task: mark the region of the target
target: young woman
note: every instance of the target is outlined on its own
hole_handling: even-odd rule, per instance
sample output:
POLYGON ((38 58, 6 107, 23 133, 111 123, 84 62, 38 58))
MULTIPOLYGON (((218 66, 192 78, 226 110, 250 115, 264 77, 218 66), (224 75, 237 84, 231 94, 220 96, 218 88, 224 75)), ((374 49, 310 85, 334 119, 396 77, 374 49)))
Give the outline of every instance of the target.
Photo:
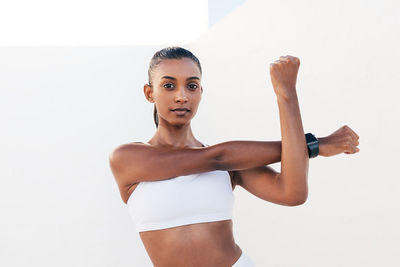
POLYGON ((253 262, 235 242, 232 229, 232 209, 234 200, 233 191, 237 184, 261 199, 281 205, 292 206, 301 205, 306 201, 308 193, 307 181, 309 158, 317 155, 330 156, 344 152, 350 154, 358 152, 359 136, 346 125, 327 137, 308 143, 305 138, 296 91, 296 79, 300 63, 298 58, 290 56, 281 57, 270 65, 270 73, 279 108, 282 141, 229 141, 209 146, 205 145, 195 138, 191 128, 191 121, 197 111, 203 91, 201 83, 202 72, 199 60, 188 50, 178 47, 169 47, 156 52, 151 60, 148 73, 149 83, 144 86, 144 93, 148 102, 155 103, 154 118, 157 129, 153 137, 147 143, 135 142, 119 146, 110 155, 110 166, 119 187, 121 197, 128 207, 146 250, 155 267, 246 267, 255 266, 253 262), (281 161, 281 173, 266 165, 281 161))

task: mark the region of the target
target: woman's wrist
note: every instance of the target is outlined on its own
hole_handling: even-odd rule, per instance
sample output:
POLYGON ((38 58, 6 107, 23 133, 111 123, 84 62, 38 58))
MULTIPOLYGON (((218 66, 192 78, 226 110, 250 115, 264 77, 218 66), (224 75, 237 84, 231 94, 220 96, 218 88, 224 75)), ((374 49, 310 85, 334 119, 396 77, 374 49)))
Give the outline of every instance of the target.
POLYGON ((276 95, 278 103, 282 102, 285 103, 289 103, 294 101, 298 101, 298 98, 297 93, 294 89, 290 94, 279 94, 277 93, 276 95))
POLYGON ((325 156, 326 156, 326 145, 327 147, 326 138, 324 137, 317 137, 317 138, 319 142, 319 151, 318 155, 325 156))

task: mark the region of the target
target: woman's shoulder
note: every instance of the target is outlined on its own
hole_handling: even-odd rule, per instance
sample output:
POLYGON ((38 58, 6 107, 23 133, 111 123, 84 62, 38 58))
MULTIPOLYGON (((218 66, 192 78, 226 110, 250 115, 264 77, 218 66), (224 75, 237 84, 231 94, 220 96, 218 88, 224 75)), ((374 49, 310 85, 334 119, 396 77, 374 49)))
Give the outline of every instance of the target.
POLYGON ((147 142, 143 141, 134 141, 126 143, 125 143, 119 146, 119 147, 128 146, 128 147, 131 146, 141 146, 145 145, 147 146, 151 146, 151 144, 147 142))
POLYGON ((111 153, 110 154, 110 159, 115 158, 113 159, 120 158, 118 157, 125 154, 125 152, 129 152, 129 153, 136 150, 137 149, 141 150, 145 147, 143 146, 147 146, 151 145, 146 143, 147 142, 128 142, 130 143, 126 143, 119 145, 113 149, 111 153))
MULTIPOLYGON (((131 142, 135 144, 139 144, 150 145, 151 147, 151 144, 147 142, 146 142, 134 141, 136 142, 131 142)), ((199 141, 202 146, 205 147, 210 146, 210 145, 204 142, 201 142, 199 141)))
POLYGON ((137 142, 133 142, 131 143, 136 143, 141 144, 152 145, 147 142, 143 142, 135 141, 137 142))

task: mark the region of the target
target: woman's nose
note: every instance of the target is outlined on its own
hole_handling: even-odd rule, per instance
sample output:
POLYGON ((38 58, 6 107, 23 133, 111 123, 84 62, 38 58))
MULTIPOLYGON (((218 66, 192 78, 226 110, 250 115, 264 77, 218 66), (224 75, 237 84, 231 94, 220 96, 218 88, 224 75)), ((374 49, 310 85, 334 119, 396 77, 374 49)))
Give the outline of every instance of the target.
POLYGON ((176 101, 180 102, 185 101, 183 102, 187 102, 188 99, 185 91, 185 88, 179 88, 177 91, 176 95, 175 96, 176 101))

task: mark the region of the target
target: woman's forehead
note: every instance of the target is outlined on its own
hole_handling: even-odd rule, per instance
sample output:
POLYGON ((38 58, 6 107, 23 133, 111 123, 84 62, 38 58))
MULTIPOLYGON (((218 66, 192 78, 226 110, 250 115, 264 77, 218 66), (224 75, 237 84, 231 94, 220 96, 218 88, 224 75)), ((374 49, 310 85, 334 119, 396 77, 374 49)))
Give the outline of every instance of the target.
POLYGON ((173 77, 178 79, 180 78, 184 78, 196 76, 201 78, 200 70, 196 63, 192 59, 186 58, 180 59, 165 59, 160 62, 157 66, 154 73, 155 78, 160 78, 164 76, 168 76, 173 77))

